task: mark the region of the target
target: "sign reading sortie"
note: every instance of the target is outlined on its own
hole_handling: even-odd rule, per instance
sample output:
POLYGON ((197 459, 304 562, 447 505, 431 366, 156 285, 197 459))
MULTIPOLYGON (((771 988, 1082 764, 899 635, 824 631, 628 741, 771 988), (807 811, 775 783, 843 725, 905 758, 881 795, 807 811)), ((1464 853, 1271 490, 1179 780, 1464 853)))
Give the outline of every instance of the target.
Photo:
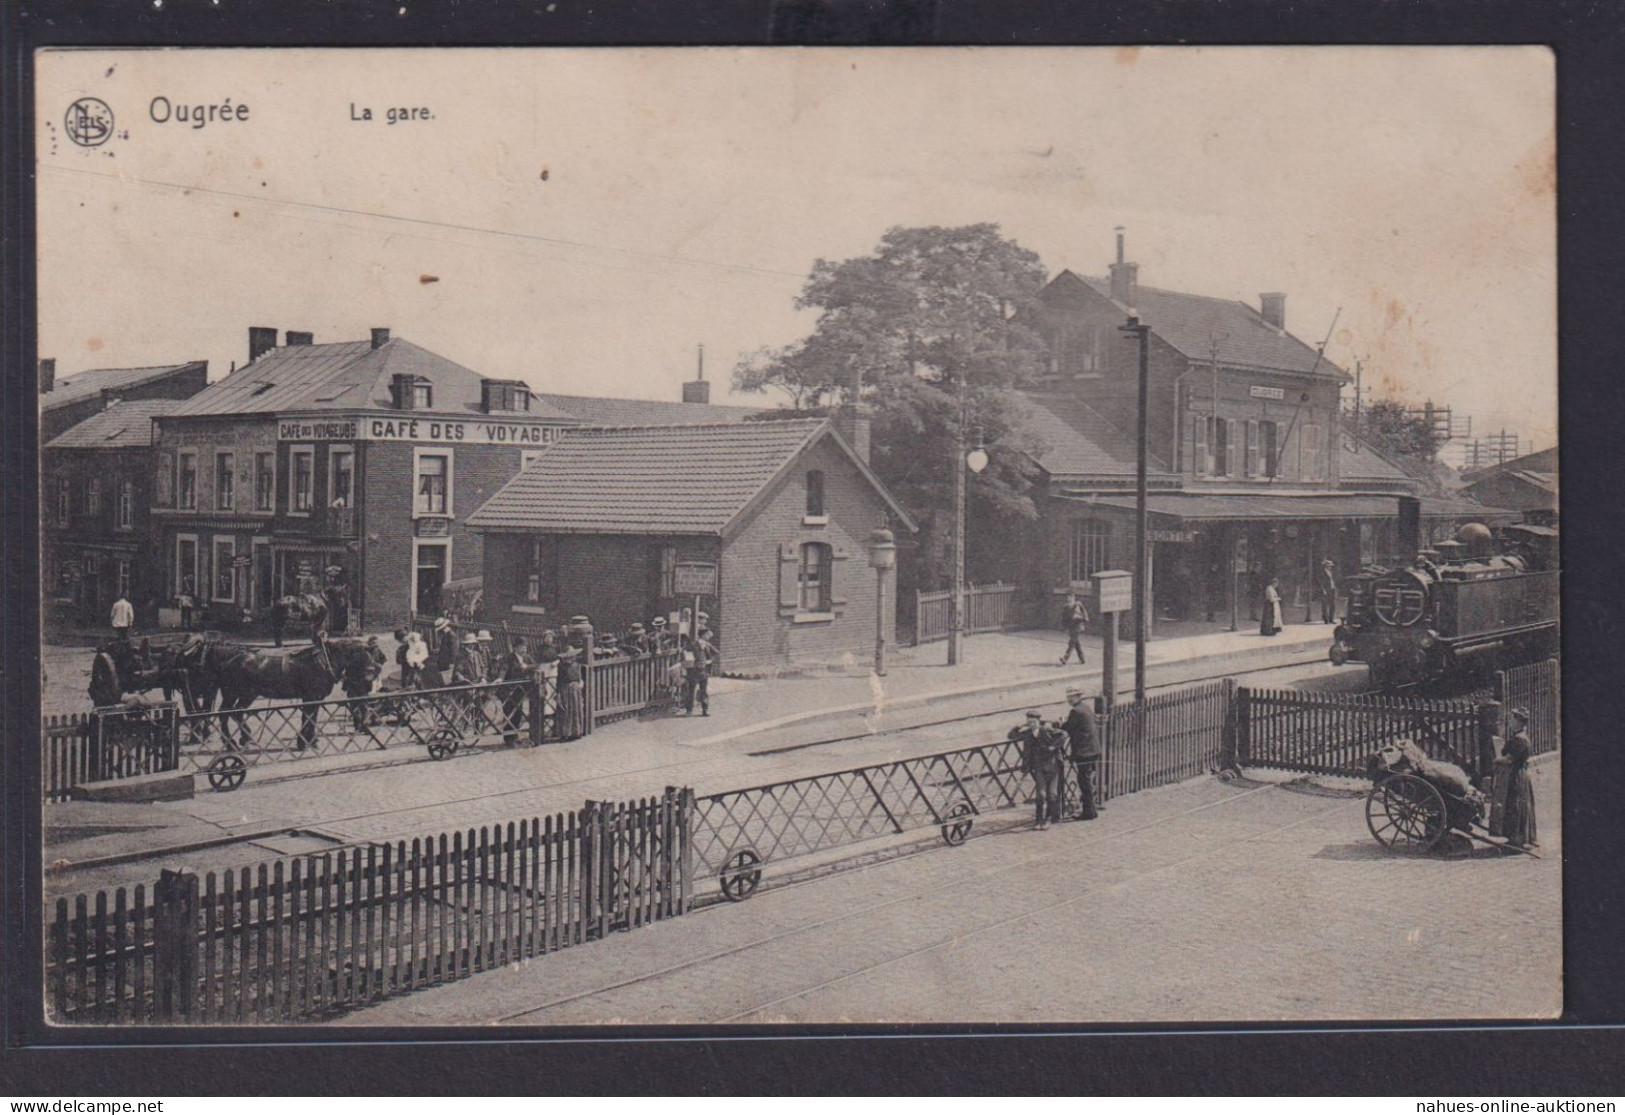
POLYGON ((717 576, 718 570, 716 564, 695 562, 680 562, 673 567, 674 577, 674 594, 678 596, 717 596, 717 576))
POLYGON ((282 441, 363 441, 435 444, 510 445, 521 447, 537 447, 552 444, 564 427, 534 423, 508 422, 495 420, 430 417, 369 417, 309 418, 286 418, 278 420, 278 439, 282 441))

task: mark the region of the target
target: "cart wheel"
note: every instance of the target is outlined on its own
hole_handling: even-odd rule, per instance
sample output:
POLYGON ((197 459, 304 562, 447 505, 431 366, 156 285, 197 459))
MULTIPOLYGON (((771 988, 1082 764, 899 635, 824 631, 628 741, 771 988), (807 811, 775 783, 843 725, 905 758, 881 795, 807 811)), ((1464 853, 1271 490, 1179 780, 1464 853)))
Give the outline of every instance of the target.
POLYGON ((433 735, 428 745, 428 751, 431 757, 436 760, 448 759, 454 755, 461 745, 461 738, 457 732, 449 728, 442 728, 433 735))
POLYGON ((947 818, 940 828, 942 837, 948 845, 957 847, 963 844, 971 834, 974 822, 974 815, 969 803, 962 801, 952 807, 947 814, 947 818))
POLYGON ((753 895, 761 881, 761 856, 753 849, 747 848, 734 853, 725 863, 719 880, 724 898, 732 902, 742 902, 753 895))
POLYGON ((220 792, 229 792, 239 787, 246 778, 247 766, 243 759, 236 755, 220 755, 210 762, 204 771, 212 788, 220 792))
POLYGON ((1380 844, 1393 851, 1425 853, 1435 846, 1447 830, 1447 813, 1443 796, 1432 784, 1414 774, 1401 773, 1387 777, 1374 786, 1367 799, 1366 810, 1368 827, 1380 844))

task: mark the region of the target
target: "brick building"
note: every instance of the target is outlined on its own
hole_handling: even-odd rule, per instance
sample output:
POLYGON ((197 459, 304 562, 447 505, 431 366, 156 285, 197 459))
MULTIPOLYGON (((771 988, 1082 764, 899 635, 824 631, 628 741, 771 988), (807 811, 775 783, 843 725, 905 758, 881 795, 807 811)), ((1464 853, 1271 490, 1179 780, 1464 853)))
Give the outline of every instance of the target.
POLYGON ((40 419, 40 445, 45 445, 65 430, 121 400, 184 399, 196 394, 207 385, 207 361, 198 361, 156 367, 91 369, 60 378, 56 374, 56 359, 48 358, 39 361, 40 419))
MULTIPOLYGON (((1349 375, 1286 330, 1286 295, 1263 293, 1258 310, 1241 302, 1141 286, 1136 263, 1125 261, 1121 234, 1116 259, 1103 279, 1061 271, 1042 292, 1030 323, 1046 337, 1052 355, 1049 376, 1027 393, 1029 429, 1041 447, 1035 458, 1048 475, 1044 501, 1045 545, 1021 575, 1057 594, 1103 568, 1132 569, 1139 344, 1121 330, 1132 310, 1149 329, 1148 404, 1149 575, 1154 618, 1229 621, 1232 603, 1246 617, 1271 576, 1279 576, 1287 606, 1307 605, 1314 571, 1329 557, 1343 576, 1391 555, 1398 494, 1415 494, 1416 482, 1368 446, 1356 446, 1339 421, 1339 394, 1349 375)), ((1485 510, 1447 501, 1426 500, 1423 513, 1441 530, 1485 510)))
MULTIPOLYGON (((721 597, 704 603, 720 636, 721 665, 731 671, 759 671, 788 665, 835 661, 872 650, 876 629, 876 571, 869 566, 868 537, 878 527, 912 532, 914 525, 832 421, 796 420, 569 430, 468 519, 471 529, 485 534, 485 605, 492 618, 557 619, 585 613, 600 630, 622 631, 631 623, 674 612, 687 602, 674 593, 674 566, 685 561, 718 564, 721 597)), ((890 593, 883 618, 888 639, 894 632, 895 593, 890 593)))
POLYGON ((144 626, 153 622, 161 599, 165 598, 164 569, 150 546, 155 478, 153 420, 173 411, 179 399, 120 400, 75 424, 46 443, 42 450, 41 537, 45 596, 69 622, 106 625, 111 605, 121 592, 127 594, 144 626))
POLYGON ((403 622, 411 611, 438 612, 447 583, 480 573, 482 539, 467 529, 466 518, 576 418, 540 402, 521 382, 492 380, 378 328, 367 341, 315 344, 310 333, 289 332, 279 348, 274 329, 253 328, 248 363, 157 420, 154 545, 165 567, 165 596, 171 600, 190 577, 207 622, 228 626, 262 614, 272 600, 336 565, 347 581, 354 620, 373 628, 403 622))

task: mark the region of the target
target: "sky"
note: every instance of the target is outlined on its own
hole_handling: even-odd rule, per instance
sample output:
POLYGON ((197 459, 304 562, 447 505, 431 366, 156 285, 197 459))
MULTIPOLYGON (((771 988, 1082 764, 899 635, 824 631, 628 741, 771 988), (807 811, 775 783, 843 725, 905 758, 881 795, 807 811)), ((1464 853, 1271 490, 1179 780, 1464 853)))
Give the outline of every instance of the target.
POLYGON ((1555 67, 1544 47, 1340 48, 206 50, 41 51, 37 76, 40 354, 57 358, 59 377, 84 369, 209 360, 211 379, 246 359, 249 325, 315 332, 317 342, 363 339, 378 325, 491 377, 524 379, 541 391, 678 400, 703 342, 714 401, 765 402, 727 396, 728 372, 743 354, 803 338, 817 320, 793 302, 813 261, 866 255, 888 227, 994 222, 1056 272, 1105 273, 1121 225, 1142 284, 1256 302, 1260 291, 1286 291, 1288 327, 1346 369, 1361 359, 1373 396, 1449 405, 1479 432, 1516 429, 1533 448, 1556 441, 1555 67), (90 148, 71 141, 66 111, 80 97, 98 98, 114 117, 110 139, 90 148), (199 128, 179 112, 214 104, 199 128), (391 125, 389 108, 423 110, 391 125))

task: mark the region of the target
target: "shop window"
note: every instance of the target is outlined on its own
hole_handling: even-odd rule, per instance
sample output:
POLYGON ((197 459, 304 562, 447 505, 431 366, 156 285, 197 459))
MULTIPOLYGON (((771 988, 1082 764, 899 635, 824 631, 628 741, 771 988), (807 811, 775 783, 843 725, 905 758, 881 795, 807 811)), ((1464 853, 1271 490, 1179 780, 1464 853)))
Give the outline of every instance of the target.
POLYGON ((314 448, 302 447, 290 450, 291 473, 290 510, 294 513, 308 514, 312 510, 313 502, 314 467, 314 448))
POLYGON ((806 543, 799 548, 801 558, 799 580, 800 595, 799 610, 805 613, 826 613, 832 610, 831 600, 832 558, 831 547, 823 543, 806 543))
POLYGON ((235 554, 236 546, 234 538, 216 536, 213 545, 213 600, 228 603, 235 601, 235 554))
POLYGON ((416 492, 415 511, 416 515, 449 515, 451 511, 449 488, 451 462, 450 453, 432 453, 419 451, 416 455, 416 492))
POLYGON ((270 512, 274 510, 275 494, 275 454, 271 452, 260 452, 255 455, 255 511, 270 512))
POLYGON ((181 536, 177 538, 174 588, 177 595, 195 594, 198 557, 197 539, 192 536, 181 536))
POLYGON ((1073 520, 1069 551, 1069 580, 1074 581, 1088 581, 1096 571, 1109 568, 1109 554, 1111 534, 1111 523, 1097 519, 1073 520))
POLYGON ((806 517, 811 518, 821 518, 826 515, 825 504, 825 476, 821 470, 809 470, 806 475, 806 517))
POLYGON ((197 456, 195 452, 181 452, 178 457, 176 490, 178 506, 183 509, 197 509, 197 456))
POLYGON ((215 484, 216 507, 220 510, 233 510, 235 502, 234 497, 234 454, 229 452, 216 453, 215 484))

